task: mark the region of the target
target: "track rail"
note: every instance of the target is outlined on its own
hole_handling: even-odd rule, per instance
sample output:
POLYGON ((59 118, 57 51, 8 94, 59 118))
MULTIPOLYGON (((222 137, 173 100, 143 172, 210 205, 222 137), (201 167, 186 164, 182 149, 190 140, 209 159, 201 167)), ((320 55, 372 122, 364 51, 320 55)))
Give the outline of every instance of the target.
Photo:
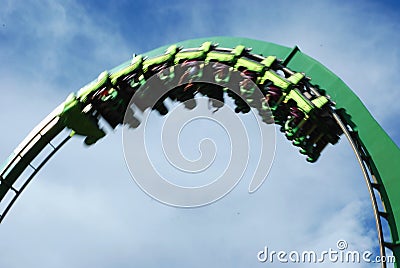
POLYGON ((61 104, 40 123, 31 131, 27 137, 14 151, 0 172, 0 198, 2 206, 0 212, 0 223, 2 222, 9 211, 18 198, 29 183, 39 171, 50 159, 72 136, 68 136, 58 144, 54 144, 54 140, 61 132, 65 128, 61 121, 59 115, 63 108, 63 104, 61 104), (39 155, 45 147, 50 147, 50 152, 43 159, 39 159, 40 162, 35 167, 32 163, 39 155), (30 169, 31 173, 27 176, 22 176, 25 169, 30 169), (20 183, 20 187, 16 185, 20 183))
MULTIPOLYGON (((3 210, 0 210, 0 222, 2 221, 21 193, 38 172, 72 136, 67 136, 59 144, 52 144, 53 140, 58 136, 65 127, 60 117, 63 104, 61 104, 33 130, 23 142, 19 145, 0 172, 0 204, 4 205, 4 197, 10 192, 15 195, 9 199, 3 210), (34 167, 31 163, 48 144, 52 148, 51 152, 45 157, 41 161, 38 166, 34 167), (23 183, 21 187, 16 187, 16 181, 19 180, 22 173, 26 168, 32 168, 32 172, 23 183)), ((382 224, 381 218, 388 219, 392 212, 386 210, 380 211, 378 207, 378 199, 374 191, 374 189, 381 193, 380 197, 383 204, 390 205, 382 199, 382 195, 386 194, 382 188, 382 183, 376 179, 379 175, 378 171, 375 167, 373 159, 369 157, 367 148, 364 146, 356 131, 350 127, 352 123, 342 116, 337 114, 333 108, 331 113, 333 117, 351 145, 361 169, 367 186, 372 204, 377 231, 381 257, 386 256, 386 249, 392 250, 398 246, 397 241, 389 242, 384 240, 382 224)), ((277 51, 283 51, 287 54, 278 66, 286 75, 292 75, 295 73, 291 68, 287 67, 292 58, 296 56, 298 49, 296 48, 291 51, 277 47, 269 45, 272 52, 277 51)), ((250 53, 248 49, 246 55, 260 62, 266 59, 261 53, 250 53)), ((318 96, 322 93, 308 81, 306 83, 311 93, 318 96)), ((110 76, 126 68, 131 63, 126 63, 111 71, 110 76)), ((212 51, 227 53, 232 53, 234 49, 226 48, 217 48, 212 51)), ((380 267, 387 268, 386 263, 382 262, 380 267)), ((185 48, 187 51, 199 49, 197 48, 185 48)), ((256 52, 261 50, 256 48, 256 52)))
MULTIPOLYGON (((336 121, 343 131, 353 151, 360 166, 369 194, 372 205, 379 243, 380 256, 386 258, 387 254, 386 254, 384 237, 383 232, 381 217, 382 212, 379 211, 377 199, 373 189, 373 183, 375 183, 368 173, 367 168, 363 160, 362 155, 358 146, 357 145, 357 139, 353 138, 352 134, 350 133, 354 131, 347 129, 346 125, 338 115, 334 111, 332 113, 336 121)), ((381 268, 387 268, 386 262, 381 262, 381 268)))

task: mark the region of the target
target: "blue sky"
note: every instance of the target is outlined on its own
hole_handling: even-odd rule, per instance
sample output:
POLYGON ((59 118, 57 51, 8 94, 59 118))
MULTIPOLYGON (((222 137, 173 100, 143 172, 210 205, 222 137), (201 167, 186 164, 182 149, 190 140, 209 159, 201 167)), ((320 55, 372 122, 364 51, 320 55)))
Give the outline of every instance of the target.
MULTIPOLYGON (((324 250, 335 246, 337 239, 347 239, 351 249, 376 249, 376 234, 367 191, 349 146, 343 140, 337 145, 328 147, 316 165, 308 164, 295 148, 278 133, 276 159, 266 182, 254 195, 246 194, 248 177, 229 195, 213 205, 193 210, 183 210, 164 206, 144 194, 131 179, 122 154, 121 131, 116 131, 91 148, 84 147, 80 139, 73 140, 46 166, 29 186, 0 227, 0 267, 24 267, 31 266, 52 267, 130 267, 134 265, 141 267, 206 267, 263 267, 256 260, 256 253, 265 246, 278 250, 324 250)), ((400 9, 395 1, 350 1, 340 4, 336 1, 240 1, 223 2, 211 1, 171 1, 166 4, 162 1, 84 1, 2 1, 0 12, 0 79, 3 104, 1 108, 2 138, 0 142, 0 159, 5 159, 33 127, 72 92, 94 79, 100 73, 129 59, 133 53, 141 53, 163 45, 187 39, 218 35, 250 37, 291 47, 298 45, 303 52, 319 60, 345 81, 356 93, 396 143, 400 145, 399 106, 396 101, 400 96, 398 71, 400 67, 400 9)), ((320 267, 333 266, 328 262, 320 267)))

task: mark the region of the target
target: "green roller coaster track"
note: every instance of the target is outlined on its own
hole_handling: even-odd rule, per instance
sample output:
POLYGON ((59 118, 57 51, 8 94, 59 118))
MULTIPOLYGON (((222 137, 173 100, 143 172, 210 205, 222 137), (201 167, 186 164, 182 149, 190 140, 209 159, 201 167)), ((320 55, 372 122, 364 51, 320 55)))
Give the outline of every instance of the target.
MULTIPOLYGON (((106 134, 88 117, 82 116, 83 104, 94 91, 96 95, 101 87, 111 87, 118 84, 118 78, 133 73, 136 69, 147 68, 154 62, 172 60, 172 66, 180 60, 177 51, 181 48, 198 48, 190 57, 197 60, 205 56, 212 57, 212 50, 211 43, 223 48, 230 48, 229 52, 225 56, 227 62, 239 58, 246 48, 251 48, 251 53, 263 59, 261 63, 268 67, 271 63, 267 56, 274 56, 281 60, 281 64, 291 74, 301 72, 312 78, 312 86, 316 92, 328 96, 335 104, 332 113, 332 117, 351 144, 364 175, 372 202, 378 233, 381 257, 387 255, 387 249, 391 250, 396 259, 400 259, 400 196, 397 192, 400 188, 400 181, 398 177, 400 173, 400 150, 374 119, 360 100, 343 81, 316 60, 303 53, 297 48, 290 48, 271 43, 243 38, 225 37, 213 37, 185 41, 162 47, 135 57, 134 62, 128 61, 108 72, 102 73, 100 77, 78 92, 69 96, 66 102, 57 107, 46 119, 42 121, 18 147, 5 163, 0 172, 0 203, 8 202, 0 215, 1 222, 21 193, 36 174, 44 165, 75 133, 86 136, 86 144, 93 144, 106 134), (32 162, 39 153, 49 144, 52 150, 39 166, 32 166, 32 162), (65 128, 73 129, 72 133, 56 145, 54 139, 65 128), (382 227, 382 221, 387 221, 391 235, 391 241, 386 241, 383 236, 382 227), (24 179, 20 178, 25 169, 31 169, 31 173, 24 179), (16 186, 16 180, 24 180, 21 187, 16 186), (378 202, 383 203, 383 209, 378 209, 378 202), (13 198, 4 198, 10 194, 13 198)), ((322 106, 327 102, 313 101, 313 104, 322 106)), ((293 76, 288 83, 293 79, 303 79, 293 76)), ((255 64, 253 68, 257 69, 260 64, 255 64)), ((382 267, 386 267, 386 263, 381 263, 382 267)), ((114 95, 110 94, 111 100, 114 95)))

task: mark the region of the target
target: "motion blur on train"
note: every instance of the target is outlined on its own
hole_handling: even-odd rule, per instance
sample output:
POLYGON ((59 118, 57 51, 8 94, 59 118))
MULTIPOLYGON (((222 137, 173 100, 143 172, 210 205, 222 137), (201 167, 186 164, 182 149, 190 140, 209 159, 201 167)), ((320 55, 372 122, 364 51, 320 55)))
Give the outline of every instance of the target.
POLYGON ((196 95, 200 94, 209 98, 209 105, 216 113, 226 102, 226 98, 232 98, 236 113, 248 113, 252 109, 258 113, 264 123, 269 124, 276 123, 279 128, 294 145, 300 147, 300 153, 306 155, 308 162, 316 162, 326 145, 337 143, 342 132, 332 116, 334 104, 324 92, 311 84, 310 79, 303 73, 297 73, 285 67, 282 61, 273 56, 266 57, 251 53, 251 48, 239 45, 234 48, 221 48, 210 42, 205 42, 200 47, 187 49, 173 45, 167 48, 164 54, 150 58, 135 54, 129 63, 117 72, 104 72, 94 81, 80 90, 77 94, 71 94, 68 98, 63 112, 65 124, 77 134, 85 136, 85 143, 90 146, 105 135, 105 131, 98 125, 101 117, 113 128, 124 123, 133 128, 139 127, 140 122, 130 104, 133 97, 138 100, 134 107, 143 111, 150 108, 165 116, 169 112, 164 102, 167 98, 173 101, 182 102, 188 110, 196 107, 196 95), (151 79, 162 86, 155 89, 146 83, 151 79), (162 91, 156 94, 153 90, 162 91))

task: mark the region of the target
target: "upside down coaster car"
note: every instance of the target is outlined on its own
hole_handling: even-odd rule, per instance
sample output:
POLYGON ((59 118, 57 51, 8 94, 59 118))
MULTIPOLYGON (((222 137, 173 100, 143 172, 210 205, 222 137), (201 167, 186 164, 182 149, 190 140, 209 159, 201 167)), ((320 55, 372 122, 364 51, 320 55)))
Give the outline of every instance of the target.
MULTIPOLYGON (((99 77, 77 92, 72 94, 32 131, 8 159, 0 171, 0 200, 3 207, 0 217, 1 222, 23 190, 46 162, 75 134, 83 136, 85 144, 92 145, 105 136, 105 132, 99 125, 99 119, 103 118, 113 129, 126 122, 132 129, 138 127, 140 123, 129 104, 134 95, 142 101, 135 107, 143 111, 149 108, 156 110, 162 115, 168 114, 168 110, 164 103, 167 98, 184 103, 186 109, 193 109, 196 105, 195 94, 200 94, 209 98, 210 106, 218 110, 225 102, 225 98, 232 98, 237 113, 247 113, 252 109, 256 110, 266 124, 275 123, 290 141, 305 155, 308 162, 316 162, 327 145, 337 143, 340 136, 344 134, 351 144, 364 175, 372 203, 377 227, 381 256, 385 256, 387 250, 391 250, 394 256, 400 259, 400 196, 398 192, 400 186, 399 173, 400 150, 380 127, 353 92, 335 75, 317 61, 304 54, 296 47, 292 49, 265 42, 242 38, 214 37, 186 41, 163 47, 141 55, 136 55, 129 61, 109 71, 102 72, 99 77), (162 86, 180 85, 165 93, 160 99, 155 99, 151 88, 146 87, 146 81, 153 76, 162 86), (48 145, 53 149, 38 166, 33 166, 32 162, 48 145), (56 145, 55 138, 66 128, 71 129, 70 135, 56 145), (384 239, 382 232, 382 223, 387 224, 391 234, 391 242, 384 239), (24 179, 21 173, 30 168, 31 172, 24 179), (201 80, 205 76, 213 78, 208 84, 201 80), (383 209, 378 209, 378 202, 383 203, 383 209)), ((381 262, 382 267, 386 267, 386 262, 381 262)))

